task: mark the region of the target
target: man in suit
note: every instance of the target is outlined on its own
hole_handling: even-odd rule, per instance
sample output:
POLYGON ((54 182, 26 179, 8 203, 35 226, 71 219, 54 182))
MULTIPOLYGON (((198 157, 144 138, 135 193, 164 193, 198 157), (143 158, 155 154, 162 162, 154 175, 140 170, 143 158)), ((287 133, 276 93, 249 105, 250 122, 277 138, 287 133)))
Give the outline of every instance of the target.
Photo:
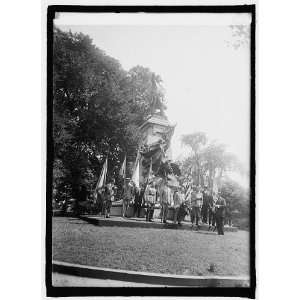
POLYGON ((224 220, 226 203, 225 199, 221 197, 221 193, 219 191, 218 195, 217 200, 215 204, 215 209, 216 225, 218 233, 218 235, 224 235, 224 220))
POLYGON ((167 223, 167 218, 170 199, 170 193, 171 193, 170 189, 167 185, 167 184, 166 180, 163 184, 160 194, 161 213, 161 218, 163 223, 167 223))
POLYGON ((202 194, 198 193, 197 189, 195 186, 191 194, 191 216, 192 228, 194 224, 195 223, 197 227, 199 226, 200 214, 200 209, 202 198, 202 194))
POLYGON ((208 218, 209 230, 212 229, 215 231, 216 220, 215 219, 215 203, 217 199, 217 197, 213 196, 212 192, 207 192, 208 194, 208 202, 209 206, 208 213, 208 218))
POLYGON ((126 215, 129 208, 130 203, 131 203, 134 196, 134 185, 132 181, 127 181, 125 185, 124 193, 123 198, 123 205, 122 214, 123 218, 126 217, 128 216, 126 215))
POLYGON ((104 194, 105 196, 105 208, 104 210, 105 218, 110 218, 110 211, 112 204, 112 203, 114 200, 114 196, 116 192, 114 191, 116 190, 115 181, 113 178, 110 182, 106 185, 104 194))
POLYGON ((96 200, 97 212, 101 215, 104 210, 103 207, 104 209, 104 188, 99 188, 97 189, 96 200))
POLYGON ((146 215, 146 221, 150 222, 154 221, 152 220, 153 216, 155 203, 157 194, 156 190, 154 186, 154 183, 150 183, 147 187, 145 191, 145 202, 147 206, 146 215))
POLYGON ((143 188, 141 189, 137 187, 135 188, 134 197, 134 216, 138 217, 139 219, 142 206, 143 198, 144 194, 144 190, 143 188))
POLYGON ((206 223, 206 225, 208 220, 207 220, 209 208, 210 195, 209 194, 207 187, 204 188, 203 198, 203 202, 201 211, 201 215, 202 223, 206 223))
POLYGON ((175 225, 178 221, 178 225, 180 222, 178 214, 179 214, 180 207, 183 201, 183 198, 181 194, 179 189, 176 189, 174 193, 173 199, 174 205, 174 217, 173 221, 175 225))

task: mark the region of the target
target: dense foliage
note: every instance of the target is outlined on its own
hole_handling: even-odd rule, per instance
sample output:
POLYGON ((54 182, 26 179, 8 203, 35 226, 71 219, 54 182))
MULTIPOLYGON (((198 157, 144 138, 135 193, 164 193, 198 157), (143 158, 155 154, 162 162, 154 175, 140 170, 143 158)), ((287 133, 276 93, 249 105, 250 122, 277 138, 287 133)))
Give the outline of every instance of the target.
POLYGON ((249 190, 244 188, 236 182, 226 177, 222 182, 220 190, 222 197, 226 199, 227 211, 230 212, 234 224, 240 228, 245 229, 249 229, 249 216, 250 212, 249 201, 249 190))
POLYGON ((183 161, 182 166, 186 171, 190 170, 192 173, 193 179, 196 185, 200 185, 202 186, 207 185, 212 191, 215 186, 220 186, 222 178, 226 173, 226 171, 230 171, 237 170, 242 171, 242 167, 236 157, 232 154, 226 151, 226 146, 213 141, 209 142, 208 138, 204 132, 195 132, 197 133, 187 134, 181 137, 182 144, 191 149, 190 155, 183 161))
POLYGON ((210 190, 214 190, 218 189, 227 202, 229 211, 234 213, 235 223, 243 223, 242 227, 247 228, 249 219, 249 193, 248 189, 244 188, 234 181, 229 179, 227 175, 228 171, 238 171, 242 174, 245 174, 245 170, 235 156, 227 151, 225 145, 209 141, 205 133, 201 132, 197 132, 195 133, 183 135, 181 139, 182 144, 191 149, 190 155, 181 162, 181 168, 184 174, 191 173, 195 185, 208 186, 210 190))
MULTIPOLYGON (((145 67, 137 66, 126 72, 117 60, 109 56, 103 51, 95 46, 89 36, 80 33, 64 32, 54 27, 53 60, 53 142, 54 146, 53 169, 53 187, 55 198, 59 198, 63 195, 68 196, 76 196, 79 185, 85 185, 90 191, 94 188, 104 160, 108 154, 108 178, 117 177, 119 167, 126 153, 128 162, 134 162, 137 151, 139 138, 137 128, 150 115, 155 99, 159 99, 160 103, 164 103, 163 89, 159 88, 162 79, 145 67)), ((162 112, 166 106, 161 106, 162 112)))

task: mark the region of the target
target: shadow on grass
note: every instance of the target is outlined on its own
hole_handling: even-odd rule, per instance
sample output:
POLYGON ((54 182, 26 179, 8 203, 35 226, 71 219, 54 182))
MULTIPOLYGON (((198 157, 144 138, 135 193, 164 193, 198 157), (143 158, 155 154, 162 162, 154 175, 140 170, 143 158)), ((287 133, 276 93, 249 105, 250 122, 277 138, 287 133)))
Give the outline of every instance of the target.
POLYGON ((151 222, 147 222, 143 219, 139 220, 140 219, 135 219, 125 218, 117 220, 113 218, 94 218, 97 216, 88 216, 84 215, 76 216, 72 216, 65 216, 70 224, 74 224, 83 225, 83 224, 88 225, 88 224, 101 227, 117 227, 138 228, 161 229, 180 230, 184 230, 192 232, 196 234, 212 235, 216 236, 218 234, 212 231, 200 230, 191 229, 190 224, 185 224, 181 226, 177 224, 171 223, 151 222))
POLYGON ((170 223, 165 224, 156 222, 142 222, 142 220, 126 220, 126 218, 122 220, 99 218, 93 218, 85 216, 79 216, 78 218, 81 220, 88 222, 88 223, 96 226, 115 227, 126 227, 143 228, 164 229, 181 229, 178 225, 170 223))
POLYGON ((208 231, 195 231, 195 233, 207 235, 217 235, 217 233, 216 232, 208 231))
POLYGON ((139 228, 160 229, 183 230, 190 231, 198 234, 215 235, 217 234, 214 232, 209 232, 202 230, 191 230, 191 229, 190 225, 186 224, 180 226, 177 224, 171 223, 149 222, 141 222, 144 220, 126 220, 126 218, 121 220, 100 218, 93 218, 82 215, 78 217, 78 218, 83 221, 87 222, 87 223, 95 226, 112 227, 120 227, 139 228))

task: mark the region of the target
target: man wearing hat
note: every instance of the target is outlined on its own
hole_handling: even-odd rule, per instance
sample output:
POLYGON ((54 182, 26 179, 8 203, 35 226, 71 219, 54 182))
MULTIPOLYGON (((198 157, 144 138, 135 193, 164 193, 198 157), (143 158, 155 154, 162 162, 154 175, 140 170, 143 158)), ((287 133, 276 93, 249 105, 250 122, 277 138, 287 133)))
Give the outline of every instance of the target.
POLYGON ((200 194, 197 193, 197 188, 195 185, 191 194, 191 216, 192 228, 195 222, 197 227, 199 226, 200 214, 201 198, 200 194))
POLYGON ((152 181, 147 187, 145 191, 145 202, 147 206, 146 215, 146 221, 151 222, 153 217, 154 209, 156 198, 156 190, 152 181))
POLYGON ((96 196, 96 204, 98 213, 101 215, 104 210, 104 189, 103 187, 99 187, 98 189, 97 187, 96 196))
POLYGON ((171 193, 170 189, 167 185, 167 180, 164 180, 160 193, 161 214, 161 219, 163 223, 167 223, 167 218, 169 205, 170 203, 171 193))
POLYGON ((180 191, 180 188, 176 188, 174 194, 173 198, 174 206, 174 218, 173 220, 174 224, 178 222, 179 225, 181 221, 178 214, 179 214, 181 204, 183 203, 183 197, 180 191))
POLYGON ((211 195, 210 195, 207 187, 205 185, 203 196, 203 202, 201 212, 201 218, 203 223, 207 223, 208 212, 209 208, 209 204, 211 197, 211 195))
POLYGON ((215 211, 216 225, 218 233, 218 235, 224 235, 224 220, 226 203, 225 199, 222 197, 220 192, 218 192, 217 200, 215 204, 215 211))
POLYGON ((115 191, 116 189, 114 177, 105 187, 104 196, 105 202, 104 206, 104 210, 105 218, 110 218, 110 211, 112 204, 112 203, 114 200, 115 191))
POLYGON ((209 231, 211 228, 214 232, 215 230, 216 221, 215 218, 215 204, 217 200, 217 197, 213 191, 213 193, 209 191, 208 194, 208 202, 209 204, 208 217, 209 231))
POLYGON ((144 193, 144 189, 142 186, 142 189, 135 187, 134 194, 134 216, 135 216, 139 218, 141 213, 142 204, 143 202, 144 193))
POLYGON ((126 217, 126 214, 128 210, 129 206, 133 199, 134 193, 134 184, 131 179, 126 179, 125 190, 124 189, 123 200, 123 208, 122 213, 123 217, 126 217))

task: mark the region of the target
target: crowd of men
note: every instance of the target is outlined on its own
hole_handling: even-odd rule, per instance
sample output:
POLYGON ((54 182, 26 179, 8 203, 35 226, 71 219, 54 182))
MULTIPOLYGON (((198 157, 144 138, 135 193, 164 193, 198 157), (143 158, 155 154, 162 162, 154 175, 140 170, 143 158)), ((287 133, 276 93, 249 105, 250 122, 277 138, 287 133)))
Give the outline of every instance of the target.
MULTIPOLYGON (((127 180, 122 193, 122 213, 123 217, 127 217, 129 207, 133 206, 133 217, 142 217, 142 209, 145 208, 145 217, 147 222, 153 222, 154 211, 155 207, 160 207, 160 214, 161 222, 167 223, 169 209, 173 208, 173 218, 172 222, 181 226, 183 221, 188 214, 190 216, 192 228, 198 228, 202 222, 209 225, 209 229, 214 231, 216 228, 219 235, 224 235, 224 221, 226 209, 226 200, 222 198, 220 193, 213 193, 207 187, 203 187, 192 186, 188 194, 185 187, 174 187, 170 188, 165 180, 157 186, 153 181, 140 188, 136 187, 132 180, 127 180)), ((111 182, 96 191, 96 203, 98 210, 105 218, 109 218, 111 206, 117 192, 114 179, 111 182)), ((231 220, 228 224, 231 225, 231 220)))

